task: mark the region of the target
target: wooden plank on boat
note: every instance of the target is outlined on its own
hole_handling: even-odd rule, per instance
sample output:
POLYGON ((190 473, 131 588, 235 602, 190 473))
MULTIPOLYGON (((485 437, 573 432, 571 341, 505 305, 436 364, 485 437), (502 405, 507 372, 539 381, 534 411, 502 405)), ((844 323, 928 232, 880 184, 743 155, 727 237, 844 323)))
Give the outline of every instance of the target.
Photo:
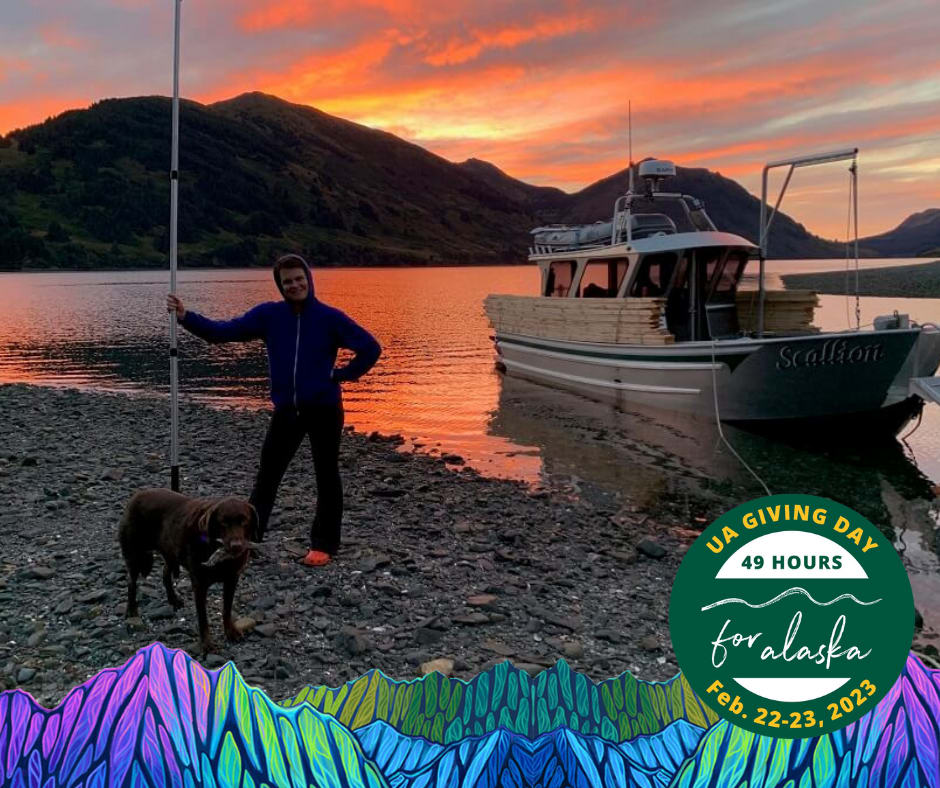
POLYGON ((490 295, 484 301, 486 313, 496 332, 562 340, 607 343, 652 344, 667 344, 675 341, 673 335, 659 326, 664 300, 660 298, 638 299, 565 299, 541 297, 490 295))
MULTIPOLYGON (((801 290, 786 290, 782 291, 765 291, 764 314, 764 330, 777 333, 788 332, 814 332, 819 330, 811 325, 819 302, 818 295, 813 291, 801 290)), ((757 319, 759 308, 759 293, 755 290, 750 291, 737 291, 736 298, 739 324, 744 331, 753 331, 757 329, 757 319)))

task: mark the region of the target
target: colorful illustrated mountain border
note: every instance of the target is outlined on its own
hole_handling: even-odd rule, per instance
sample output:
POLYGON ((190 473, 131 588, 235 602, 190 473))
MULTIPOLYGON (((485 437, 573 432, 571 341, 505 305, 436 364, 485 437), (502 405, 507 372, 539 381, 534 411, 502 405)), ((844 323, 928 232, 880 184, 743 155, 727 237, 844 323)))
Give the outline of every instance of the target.
POLYGON ((21 788, 132 786, 377 786, 420 788, 435 786, 615 786, 652 788, 812 786, 816 788, 874 786, 889 788, 932 788, 940 784, 940 670, 930 670, 912 653, 898 682, 870 714, 843 730, 802 741, 756 736, 717 718, 689 689, 681 675, 665 683, 646 683, 627 674, 597 684, 560 662, 534 679, 505 662, 467 682, 434 675, 411 681, 394 681, 376 670, 339 688, 310 687, 282 706, 245 683, 234 664, 208 671, 184 653, 153 643, 120 667, 105 670, 70 692, 55 709, 45 710, 21 689, 0 693, 0 785, 21 788))

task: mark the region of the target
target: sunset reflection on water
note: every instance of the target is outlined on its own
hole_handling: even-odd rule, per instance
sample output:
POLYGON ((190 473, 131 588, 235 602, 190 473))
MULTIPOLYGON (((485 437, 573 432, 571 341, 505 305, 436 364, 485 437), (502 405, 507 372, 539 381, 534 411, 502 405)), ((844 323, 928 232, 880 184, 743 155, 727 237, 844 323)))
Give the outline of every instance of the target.
MULTIPOLYGON (((563 430, 545 415, 561 407, 546 387, 531 387, 523 397, 512 394, 495 370, 491 331, 482 306, 488 293, 535 294, 539 281, 535 265, 473 268, 329 269, 315 270, 316 295, 338 307, 374 333, 384 347, 380 363, 360 382, 343 386, 347 422, 360 431, 403 435, 407 448, 458 454, 483 473, 537 483, 552 467, 576 475, 579 463, 590 465, 592 477, 619 487, 639 477, 616 451, 594 445, 589 460, 573 429, 563 430)), ((0 274, 0 381, 166 395, 169 386, 168 321, 164 306, 169 274, 161 271, 0 274)), ((267 362, 262 342, 211 345, 180 331, 181 395, 187 400, 252 409, 269 409, 267 362)), ((179 291, 187 306, 215 319, 234 317, 262 301, 280 298, 268 269, 181 271, 179 291)), ((927 408, 921 427, 911 440, 921 470, 934 479, 940 477, 940 408, 927 408)), ((936 299, 861 299, 862 323, 898 308, 918 320, 936 319, 940 305, 936 299)), ((854 299, 823 295, 816 322, 828 330, 839 330, 854 322, 854 299)), ((842 267, 842 261, 774 262, 767 264, 770 275, 786 270, 822 270, 842 267)), ((563 405, 587 419, 587 402, 568 395, 563 405)), ((688 446, 669 444, 666 449, 687 456, 688 446)), ((863 267, 909 261, 864 261, 863 267)), ((714 462, 703 456, 698 464, 713 471, 714 462)), ((615 419, 630 425, 638 420, 629 414, 615 419)))
MULTIPOLYGON (((537 450, 488 433, 488 424, 498 401, 499 377, 493 367, 494 353, 482 302, 489 292, 530 293, 537 289, 538 274, 534 267, 378 269, 315 269, 316 296, 342 310, 373 333, 384 347, 380 363, 358 383, 344 385, 346 421, 360 431, 399 434, 424 450, 458 454, 487 474, 536 481, 541 466, 537 450)), ((168 322, 163 304, 168 287, 168 273, 156 271, 0 274, 0 382, 74 386, 98 390, 167 393, 169 385, 168 322)), ((180 395, 204 403, 256 409, 269 409, 266 354, 262 342, 210 345, 180 330, 180 395)), ((259 302, 281 298, 267 269, 179 272, 179 293, 188 307, 217 320, 237 316, 259 302)))

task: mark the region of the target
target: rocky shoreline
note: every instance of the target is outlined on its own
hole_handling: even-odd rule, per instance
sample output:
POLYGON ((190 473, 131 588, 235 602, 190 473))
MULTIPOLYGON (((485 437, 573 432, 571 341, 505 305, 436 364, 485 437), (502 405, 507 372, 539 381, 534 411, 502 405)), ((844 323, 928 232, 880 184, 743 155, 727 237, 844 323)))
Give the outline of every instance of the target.
MULTIPOLYGON (((285 477, 263 552, 253 558, 238 587, 234 608, 248 634, 238 644, 226 644, 220 631, 221 588, 210 590, 210 623, 218 650, 204 659, 197 651, 193 602, 185 572, 176 586, 186 605, 177 613, 167 606, 159 567, 141 585, 141 621, 129 627, 124 618, 126 579, 115 534, 123 505, 135 489, 167 485, 168 409, 166 400, 148 395, 94 393, 14 384, 0 386, 0 524, 5 540, 0 568, 0 688, 23 687, 45 706, 55 705, 70 688, 155 640, 186 649, 210 668, 233 659, 248 682, 283 700, 307 684, 338 685, 375 667, 398 680, 420 675, 423 664, 440 659, 437 667, 465 679, 506 658, 533 674, 561 659, 598 681, 628 670, 645 680, 664 680, 677 674, 667 623, 669 594, 681 557, 698 532, 689 528, 704 511, 679 511, 651 517, 617 494, 573 495, 565 488, 534 489, 519 482, 484 478, 453 456, 438 457, 398 450, 403 440, 346 431, 341 457, 347 504, 343 550, 330 567, 315 570, 300 566, 315 497, 309 453, 304 446, 285 477)), ((249 494, 268 413, 213 409, 184 401, 180 416, 182 491, 195 495, 249 494)))

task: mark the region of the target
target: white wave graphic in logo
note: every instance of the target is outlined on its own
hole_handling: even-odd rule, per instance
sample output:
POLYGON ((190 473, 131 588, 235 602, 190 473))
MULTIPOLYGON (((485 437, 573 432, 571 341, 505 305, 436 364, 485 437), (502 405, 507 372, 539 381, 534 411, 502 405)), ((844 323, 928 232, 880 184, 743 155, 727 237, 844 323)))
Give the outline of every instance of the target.
POLYGON ((848 599, 862 606, 870 606, 881 602, 880 598, 867 602, 860 600, 852 594, 846 593, 834 598, 827 602, 819 602, 805 589, 801 587, 792 587, 782 592, 775 597, 762 603, 753 604, 741 598, 730 598, 719 600, 701 608, 702 612, 721 606, 729 604, 743 604, 752 609, 758 609, 766 607, 795 594, 801 594, 819 607, 826 607, 843 600, 848 599))

